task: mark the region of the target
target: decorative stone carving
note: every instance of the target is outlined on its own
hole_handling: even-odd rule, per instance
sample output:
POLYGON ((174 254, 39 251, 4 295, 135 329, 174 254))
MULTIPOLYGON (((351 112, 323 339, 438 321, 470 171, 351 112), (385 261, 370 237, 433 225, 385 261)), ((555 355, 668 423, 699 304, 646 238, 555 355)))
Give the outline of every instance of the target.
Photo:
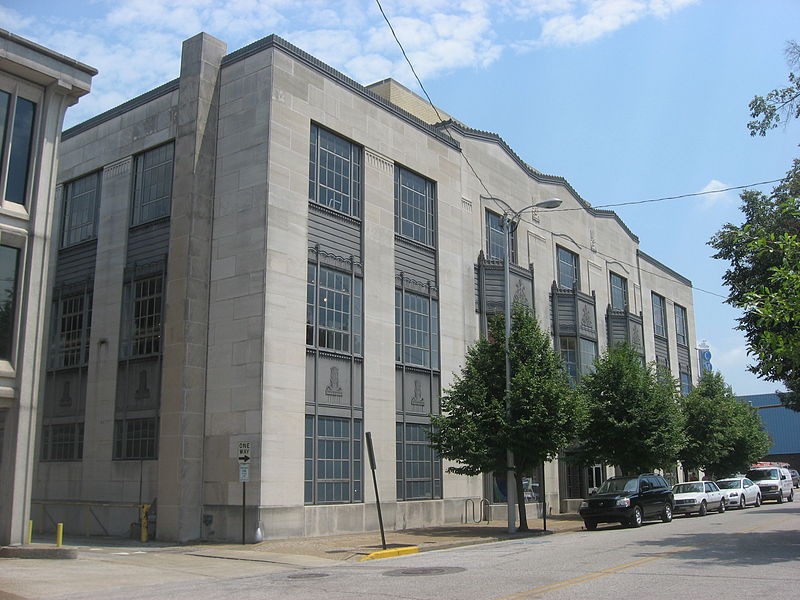
POLYGON ((422 382, 418 379, 414 379, 414 392, 410 400, 410 404, 414 406, 425 406, 425 399, 422 394, 422 382))
POLYGON ((332 366, 330 369, 329 382, 326 386, 325 391, 326 396, 330 399, 339 398, 343 397, 343 392, 339 382, 339 371, 338 367, 332 366))

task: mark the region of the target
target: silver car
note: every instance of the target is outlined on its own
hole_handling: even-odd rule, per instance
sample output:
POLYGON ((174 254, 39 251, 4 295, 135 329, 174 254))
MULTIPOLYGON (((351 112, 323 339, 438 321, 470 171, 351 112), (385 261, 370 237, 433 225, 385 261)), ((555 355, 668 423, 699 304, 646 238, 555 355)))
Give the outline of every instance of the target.
POLYGON ((761 503, 761 494, 759 486, 746 477, 732 477, 715 481, 719 487, 726 495, 728 508, 744 508, 748 506, 753 506, 758 507, 761 503))

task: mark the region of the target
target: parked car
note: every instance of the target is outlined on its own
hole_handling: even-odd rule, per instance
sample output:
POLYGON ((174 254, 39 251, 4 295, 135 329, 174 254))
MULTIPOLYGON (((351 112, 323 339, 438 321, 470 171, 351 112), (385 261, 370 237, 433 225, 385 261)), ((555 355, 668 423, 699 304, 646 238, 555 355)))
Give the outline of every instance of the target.
POLYGON ((790 474, 792 478, 793 486, 796 488, 800 487, 800 474, 797 470, 793 469, 789 469, 790 474))
POLYGON ((644 474, 637 476, 626 476, 612 477, 606 480, 595 493, 581 503, 579 513, 583 519, 587 530, 596 530, 598 523, 618 523, 632 527, 639 527, 644 520, 660 518, 665 524, 672 520, 674 502, 671 488, 664 478, 655 474, 644 474))
POLYGON ((794 490, 791 475, 787 469, 780 467, 756 467, 747 472, 746 477, 751 480, 759 486, 763 500, 775 499, 779 504, 786 500, 790 502, 794 499, 794 490))
POLYGON ((715 510, 721 513, 725 513, 727 497, 713 481, 692 481, 673 485, 674 503, 674 514, 689 514, 696 513, 700 516, 705 516, 709 510, 715 510))
POLYGON ((731 477, 715 481, 717 485, 727 496, 727 508, 733 508, 737 507, 742 509, 750 505, 757 507, 761 505, 761 494, 759 486, 746 477, 731 477))

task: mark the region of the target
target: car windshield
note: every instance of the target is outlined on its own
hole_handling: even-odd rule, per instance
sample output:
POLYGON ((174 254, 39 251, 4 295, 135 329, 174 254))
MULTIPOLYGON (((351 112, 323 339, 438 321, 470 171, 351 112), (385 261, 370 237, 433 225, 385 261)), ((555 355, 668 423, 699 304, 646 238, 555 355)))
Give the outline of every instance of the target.
POLYGON ((760 469, 758 470, 752 470, 747 473, 747 477, 753 481, 768 480, 779 479, 778 473, 777 469, 760 469))
POLYGON ((719 488, 724 489, 738 489, 740 486, 740 480, 721 480, 716 482, 719 488))
POLYGON ((638 478, 613 478, 605 481, 598 490, 598 493, 621 492, 634 492, 638 491, 638 478))
POLYGON ((674 493, 696 493, 704 491, 703 483, 698 482, 696 483, 687 483, 679 484, 675 485, 673 489, 674 493))

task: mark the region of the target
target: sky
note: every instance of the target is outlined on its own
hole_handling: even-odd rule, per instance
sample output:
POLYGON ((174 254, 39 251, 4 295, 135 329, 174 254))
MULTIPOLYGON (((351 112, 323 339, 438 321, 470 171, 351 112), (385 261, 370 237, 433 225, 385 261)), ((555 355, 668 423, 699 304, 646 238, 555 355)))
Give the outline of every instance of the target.
POLYGON ((67 128, 179 76, 181 42, 202 30, 224 41, 230 53, 273 32, 364 85, 390 77, 423 94, 382 14, 382 8, 433 103, 468 126, 499 134, 523 160, 543 173, 565 177, 582 198, 597 207, 636 202, 613 208, 639 238, 641 250, 693 281, 697 343, 706 340, 712 352, 711 362, 738 395, 770 393, 782 386, 759 380, 746 369, 750 363, 742 333, 735 329, 738 312, 723 302, 728 290, 720 283, 727 264, 713 259, 708 240, 726 223, 741 224, 739 189, 654 202, 643 201, 745 186, 769 193, 774 185, 754 185, 782 178, 799 152, 800 123, 794 121, 759 138, 748 135, 749 100, 788 83, 785 42, 799 39, 800 2, 794 0, 379 0, 195 0, 0 0, 0 27, 99 69, 90 93, 66 113, 67 128))

